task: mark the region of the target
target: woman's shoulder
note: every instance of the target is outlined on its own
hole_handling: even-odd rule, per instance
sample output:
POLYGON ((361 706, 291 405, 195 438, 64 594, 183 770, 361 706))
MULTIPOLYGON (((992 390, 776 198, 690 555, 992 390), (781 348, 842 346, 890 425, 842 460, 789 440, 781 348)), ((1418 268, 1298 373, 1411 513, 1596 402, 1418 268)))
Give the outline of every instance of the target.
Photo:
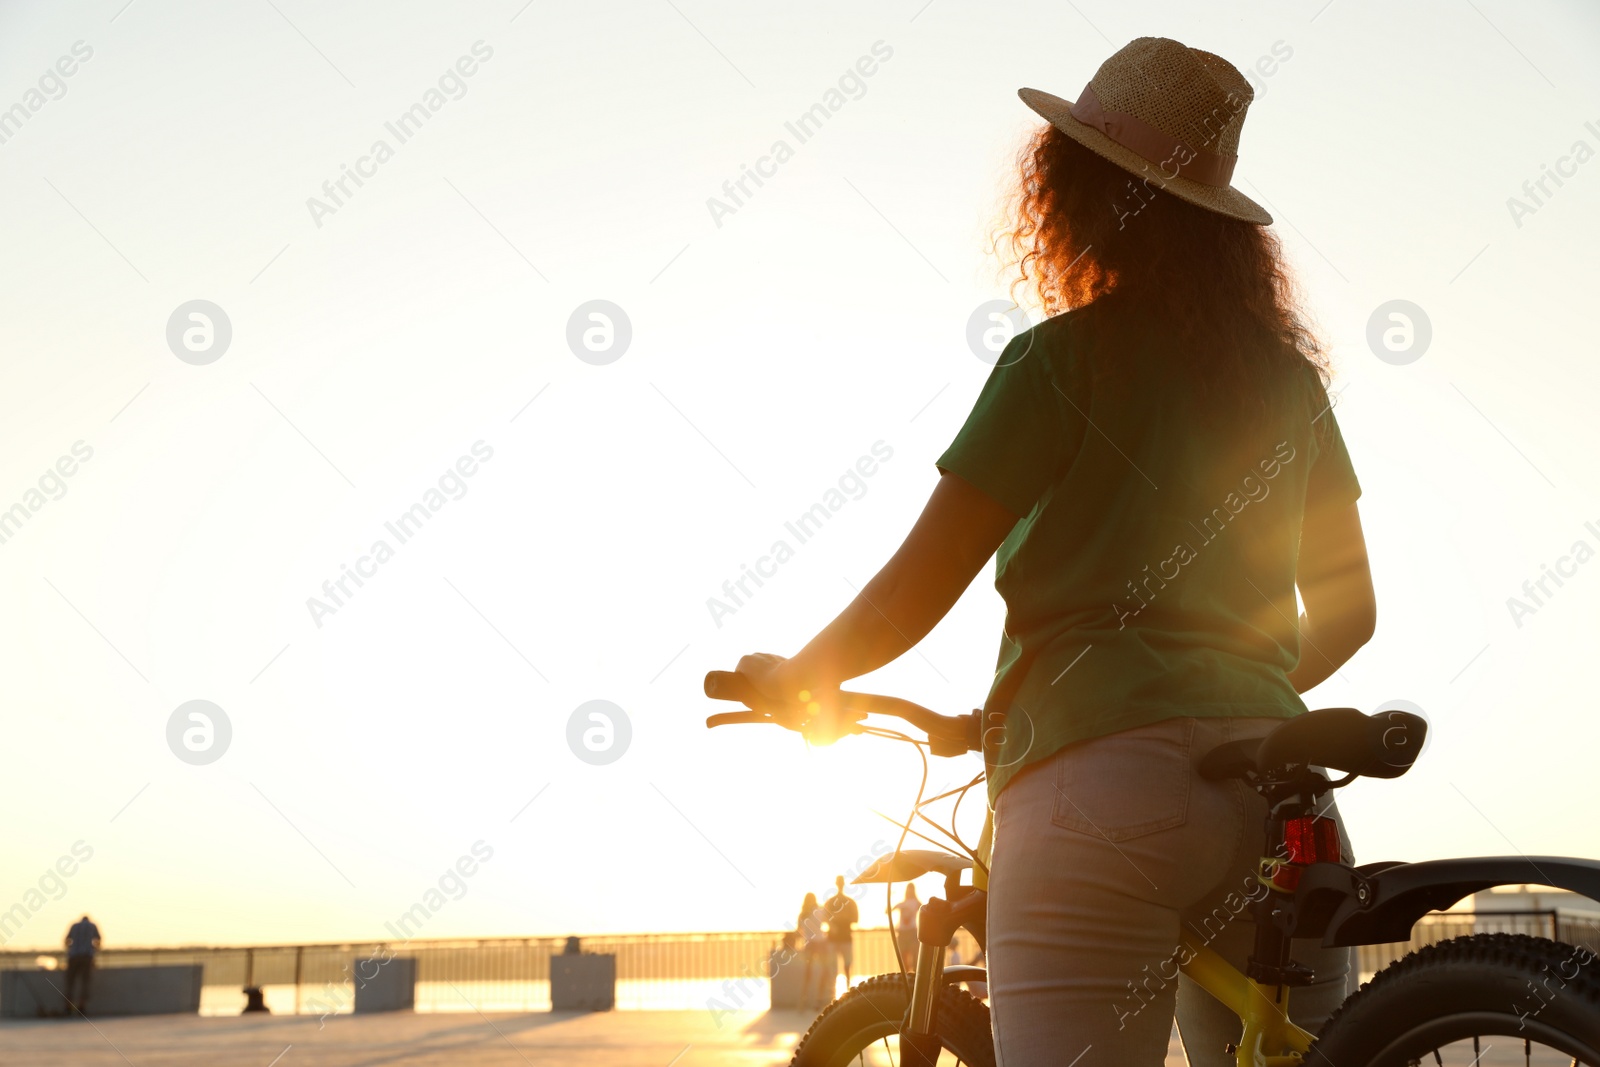
POLYGON ((1107 293, 1088 304, 1054 313, 1018 334, 1014 341, 1030 354, 1036 351, 1046 357, 1042 362, 1059 371, 1088 360, 1095 351, 1097 338, 1105 336, 1110 329, 1118 348, 1137 345, 1147 324, 1136 315, 1121 314, 1128 305, 1107 293))
POLYGON ((1086 305, 1057 312, 1046 317, 1017 336, 1027 336, 1033 341, 1055 347, 1068 346, 1075 336, 1091 328, 1091 324, 1104 317, 1104 298, 1086 305))
POLYGON ((1118 361, 1096 358, 1097 338, 1102 335, 1104 322, 1114 311, 1107 305, 1108 297, 1102 297, 1089 304, 1055 313, 1017 334, 1002 356, 1002 361, 1010 363, 1024 380, 1040 388, 1052 385, 1065 396, 1083 398, 1088 388, 1088 383, 1099 376, 1103 365, 1118 361))
POLYGON ((1077 332, 1087 317, 1088 307, 1056 313, 1015 334, 1007 344, 996 362, 995 372, 1010 378, 1030 379, 1040 375, 1049 379, 1058 379, 1068 374, 1079 346, 1077 332))

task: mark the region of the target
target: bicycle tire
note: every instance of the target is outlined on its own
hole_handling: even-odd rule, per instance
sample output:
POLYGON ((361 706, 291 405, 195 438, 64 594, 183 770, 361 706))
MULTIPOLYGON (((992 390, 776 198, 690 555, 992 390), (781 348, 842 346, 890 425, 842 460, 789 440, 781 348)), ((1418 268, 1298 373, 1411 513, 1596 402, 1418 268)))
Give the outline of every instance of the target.
MULTIPOLYGON (((796 1048, 790 1067, 846 1067, 875 1043, 886 1040, 893 1044, 910 1001, 910 978, 896 973, 873 977, 857 985, 818 1016, 796 1048)), ((935 1032, 943 1049, 971 1067, 994 1067, 995 1060, 989 1012, 985 1004, 954 984, 942 988, 935 1010, 935 1032)))
POLYGON ((1484 1037, 1511 1038, 1521 1047, 1524 1040, 1537 1041, 1591 1067, 1600 1067, 1600 961, 1587 949, 1523 935, 1487 934, 1452 939, 1418 950, 1381 971, 1338 1009, 1321 1031, 1306 1060, 1317 1067, 1398 1067, 1420 1061, 1431 1062, 1430 1052, 1452 1042, 1484 1037))

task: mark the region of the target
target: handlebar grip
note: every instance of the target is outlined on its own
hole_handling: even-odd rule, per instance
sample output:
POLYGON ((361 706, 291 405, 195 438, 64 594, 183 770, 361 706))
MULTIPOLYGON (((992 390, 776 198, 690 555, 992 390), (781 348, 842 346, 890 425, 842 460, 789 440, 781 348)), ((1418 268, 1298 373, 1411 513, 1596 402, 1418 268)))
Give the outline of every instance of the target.
POLYGON ((736 672, 722 671, 711 671, 706 674, 704 681, 704 693, 709 698, 743 703, 751 707, 762 700, 759 693, 746 677, 736 672))

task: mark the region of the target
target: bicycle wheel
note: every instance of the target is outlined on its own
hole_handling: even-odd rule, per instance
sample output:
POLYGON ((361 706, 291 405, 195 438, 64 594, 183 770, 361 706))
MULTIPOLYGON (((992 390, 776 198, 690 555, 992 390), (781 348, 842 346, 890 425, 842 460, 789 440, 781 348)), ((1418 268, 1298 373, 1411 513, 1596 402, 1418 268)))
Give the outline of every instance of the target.
POLYGON ((1579 1064, 1600 1067, 1600 964, 1590 950, 1522 935, 1491 934, 1457 938, 1421 949, 1380 972, 1342 1005, 1322 1030, 1306 1061, 1318 1067, 1398 1067, 1421 1063, 1491 1066, 1497 1064, 1579 1064))
MULTIPOLYGON (((796 1049, 790 1067, 898 1067, 900 1059, 897 1035, 910 1001, 910 979, 903 974, 875 976, 852 989, 820 1014, 796 1049)), ((938 1066, 993 1067, 995 1061, 988 1009, 983 1003, 958 986, 946 986, 941 992, 936 1009, 935 1031, 942 1047, 938 1066)))

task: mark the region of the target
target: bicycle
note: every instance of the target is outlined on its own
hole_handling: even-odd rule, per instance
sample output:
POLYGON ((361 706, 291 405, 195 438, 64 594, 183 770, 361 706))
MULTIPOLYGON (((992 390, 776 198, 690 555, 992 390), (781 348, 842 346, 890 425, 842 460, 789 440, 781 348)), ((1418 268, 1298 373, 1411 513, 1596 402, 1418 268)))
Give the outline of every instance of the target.
MULTIPOLYGON (((1208 779, 1240 778, 1266 799, 1269 849, 1255 874, 1263 890, 1247 909, 1255 930, 1254 950, 1243 973, 1202 943, 1187 938, 1172 958, 1182 971, 1240 1018, 1240 1039, 1227 1049, 1240 1067, 1400 1067, 1459 1053, 1462 1062, 1488 1067, 1490 1050, 1521 1052, 1520 1061, 1600 1065, 1600 965, 1591 949, 1523 935, 1477 934, 1430 945, 1388 966, 1348 998, 1317 1035, 1299 1028, 1288 1017, 1289 992, 1315 977, 1291 958, 1291 939, 1316 937, 1329 947, 1407 942, 1418 919, 1490 887, 1531 882, 1566 889, 1600 901, 1600 861, 1562 857, 1489 857, 1344 865, 1336 823, 1316 814, 1316 799, 1359 778, 1397 778, 1413 766, 1427 732, 1425 719, 1399 710, 1370 716, 1351 708, 1330 708, 1287 719, 1262 738, 1225 743, 1201 758, 1200 773, 1208 779)), ((944 830, 967 853, 899 848, 861 873, 856 883, 894 883, 933 873, 945 875, 945 896, 928 899, 917 916, 918 952, 913 973, 881 975, 858 985, 819 1014, 795 1051, 791 1067, 843 1067, 871 1062, 920 1067, 953 1063, 993 1067, 994 1054, 987 1006, 960 986, 987 980, 984 967, 945 965, 946 954, 960 928, 985 946, 986 858, 991 826, 974 850, 944 830)), ((901 739, 942 757, 983 751, 984 714, 944 715, 899 698, 841 691, 837 710, 770 705, 737 673, 712 671, 704 679, 706 696, 743 703, 747 710, 711 715, 707 727, 753 723, 776 724, 824 744, 853 733, 901 739), (925 735, 922 740, 866 722, 870 714, 900 719, 925 735)), ((926 804, 920 789, 907 829, 926 804)))

